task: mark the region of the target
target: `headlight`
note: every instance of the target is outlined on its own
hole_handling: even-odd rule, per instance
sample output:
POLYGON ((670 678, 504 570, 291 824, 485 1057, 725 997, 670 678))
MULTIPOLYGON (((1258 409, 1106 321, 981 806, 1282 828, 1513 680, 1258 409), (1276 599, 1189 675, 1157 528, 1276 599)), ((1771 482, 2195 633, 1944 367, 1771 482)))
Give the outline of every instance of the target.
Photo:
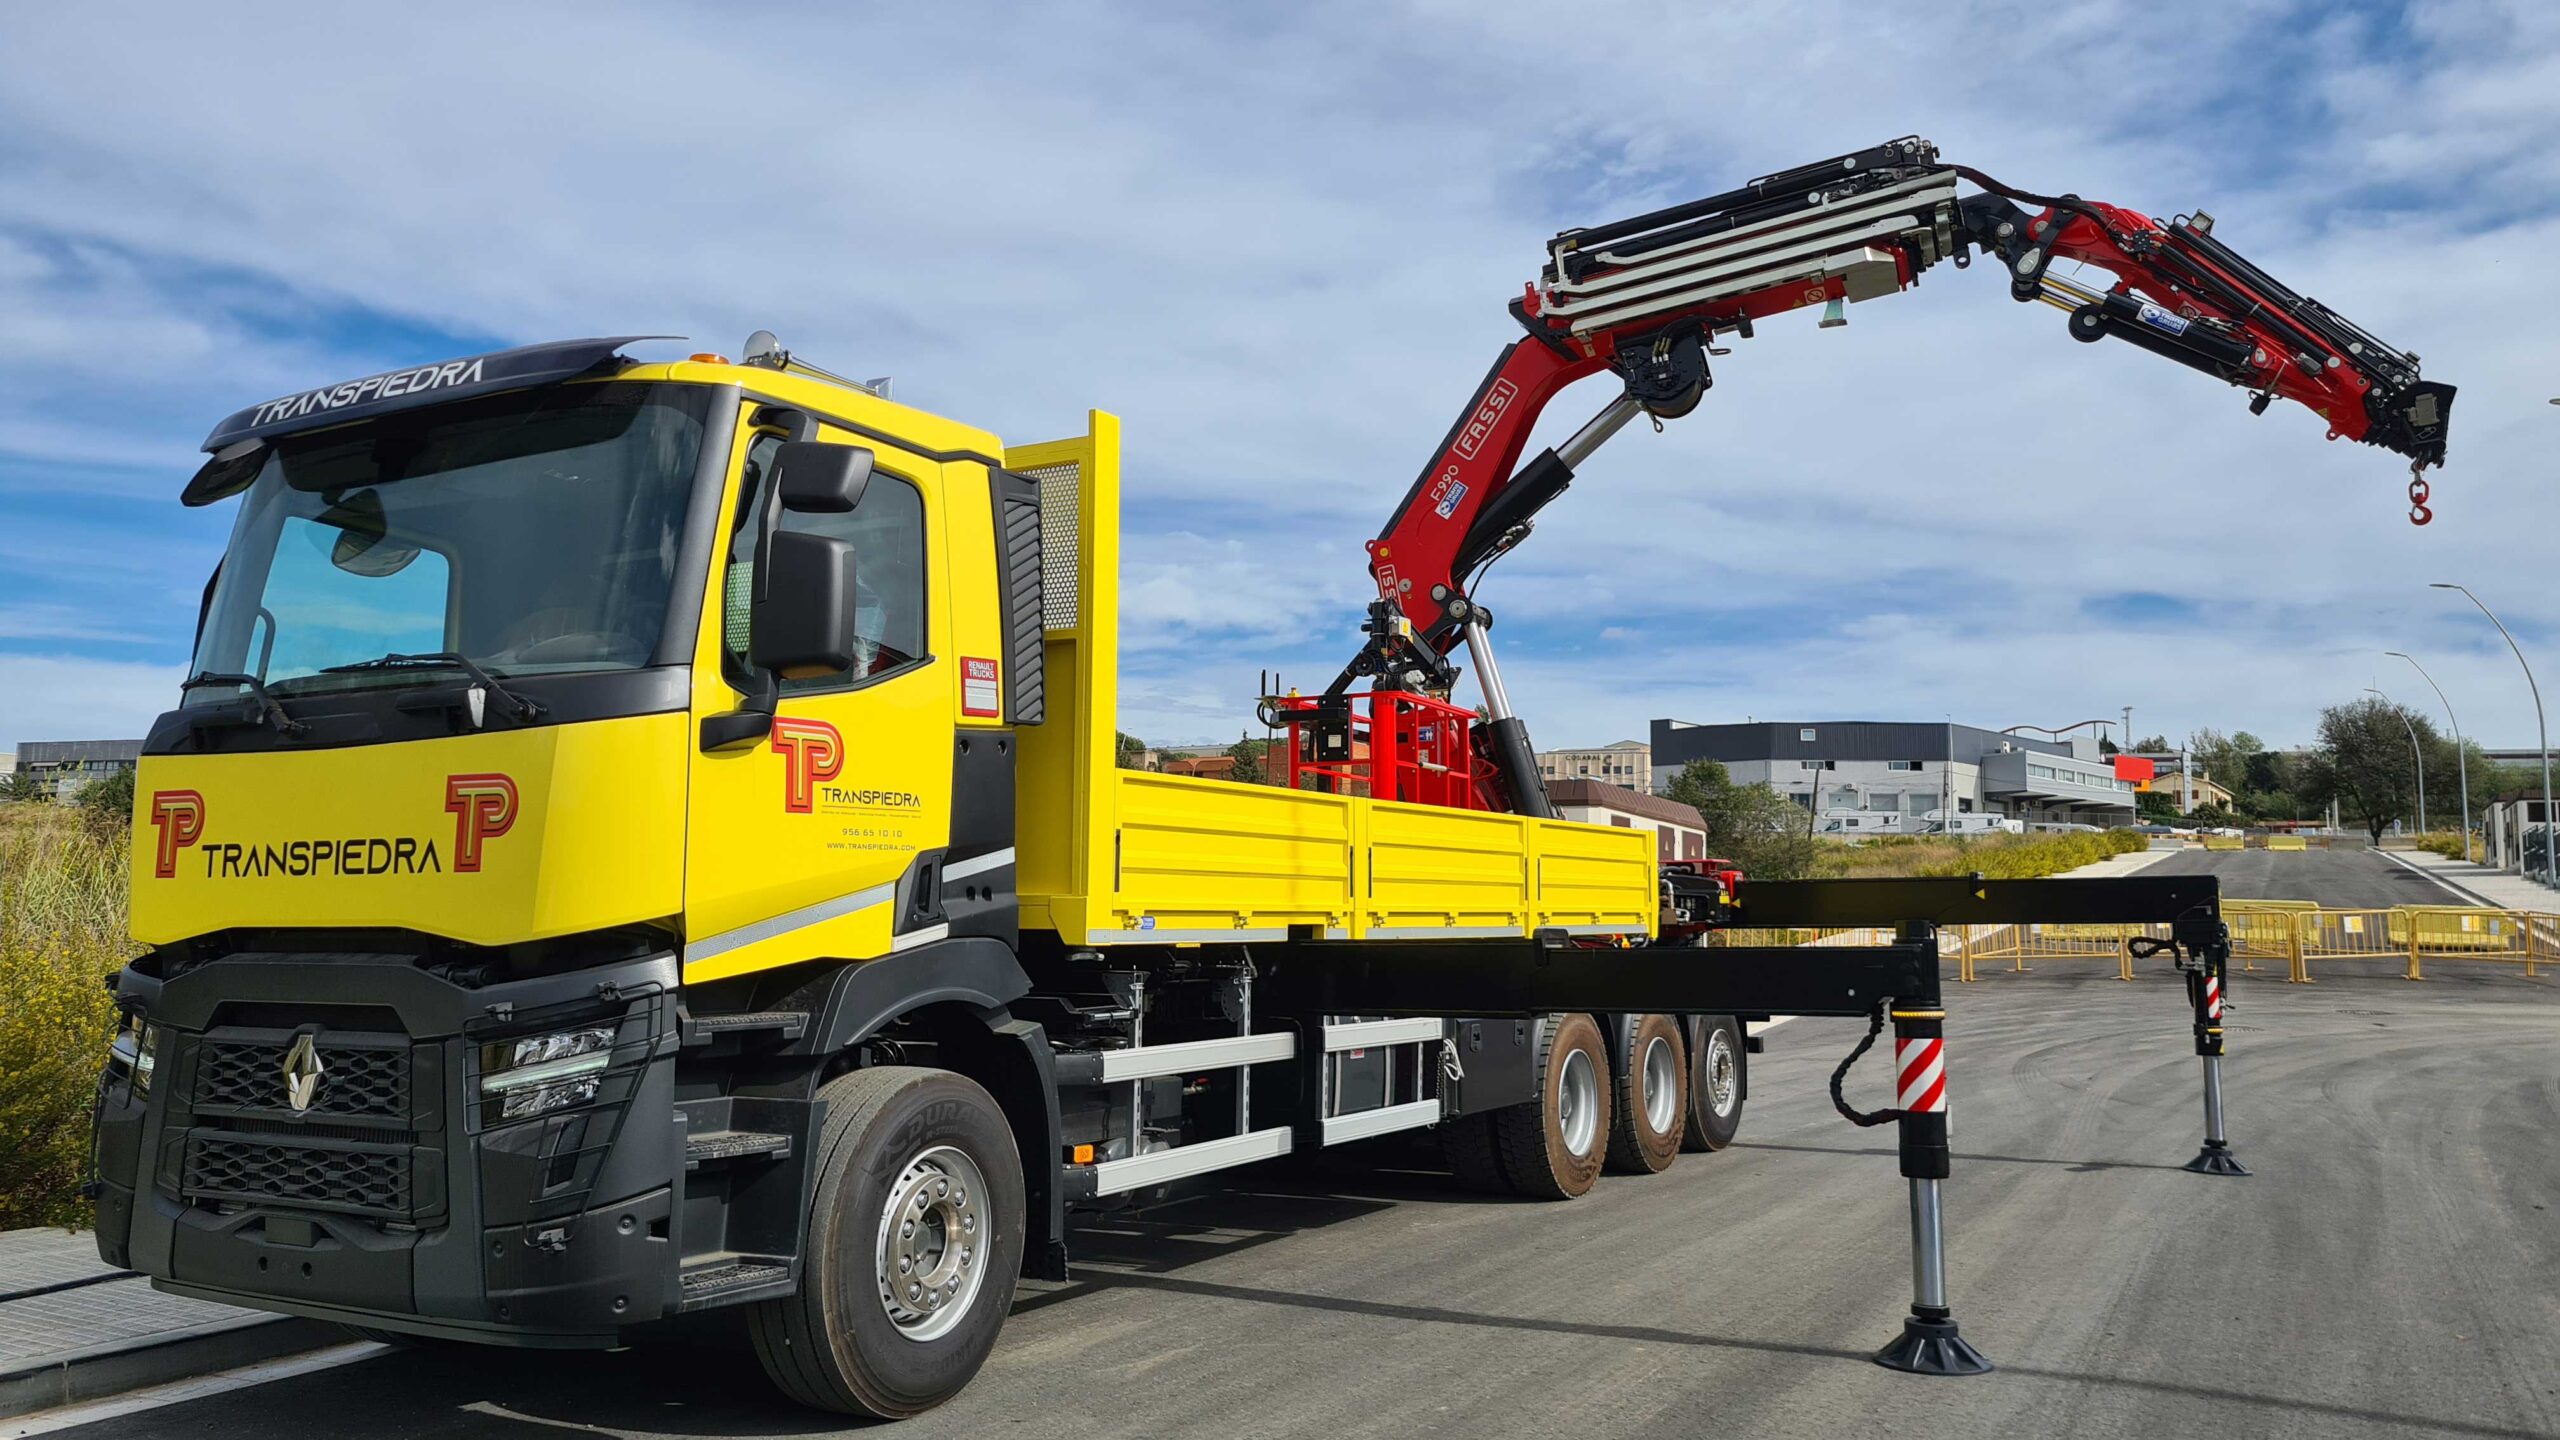
POLYGON ((119 1030, 111 1043, 110 1069, 120 1069, 130 1079, 133 1100, 138 1102, 148 1098, 155 1069, 159 1032, 155 1024, 129 1022, 125 1028, 119 1030))
POLYGON ((489 1044, 483 1048, 482 1094, 494 1103, 495 1119, 512 1120, 527 1118, 590 1102, 597 1095, 602 1074, 611 1064, 616 1028, 606 1026, 577 1029, 489 1044))

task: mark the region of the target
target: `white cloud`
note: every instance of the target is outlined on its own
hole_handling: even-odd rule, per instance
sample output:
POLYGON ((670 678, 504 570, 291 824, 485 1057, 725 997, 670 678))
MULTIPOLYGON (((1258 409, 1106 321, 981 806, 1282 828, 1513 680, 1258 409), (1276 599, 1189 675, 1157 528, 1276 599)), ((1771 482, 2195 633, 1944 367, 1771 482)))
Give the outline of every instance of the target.
POLYGON ((89 659, 73 655, 0 653, 0 748, 13 748, 22 741, 142 737, 153 719, 174 704, 183 672, 179 667, 89 659))
MULTIPOLYGON (((215 11, 173 6, 146 23, 88 6, 7 11, 0 34, 0 451, 183 471, 194 436, 237 404, 414 356, 360 318, 512 339, 672 327, 717 347, 768 324, 822 364, 899 377, 900 395, 1027 439, 1071 430, 1088 404, 1122 412, 1131 443, 1124 726, 1154 739, 1226 735, 1265 663, 1321 684, 1352 646, 1368 538, 1512 327, 1501 314, 1552 233, 1915 129, 2001 178, 2163 212, 2208 207, 2232 243, 2465 387, 2433 527, 2407 527, 2393 457, 2321 438, 2298 407, 2251 420, 2236 394, 2131 350, 2068 344, 2054 312, 2010 303, 1996 273, 1939 270, 1913 294, 1855 308, 1844 332, 1792 316, 1735 351, 1697 416, 1606 450, 1483 591, 1508 622, 1511 685, 1544 740, 1620 739, 1650 714, 1910 714, 2052 724, 2132 703, 2172 732, 2205 723, 2298 739, 2384 647, 2420 649, 2485 739, 2529 734, 2532 713, 2478 618, 2447 610, 2425 579, 2474 576, 2538 647, 2560 632, 2547 559, 2560 516, 2547 475, 2560 428, 2544 318, 2559 311, 2560 27, 2548 5, 2427 2, 2396 19, 2261 0, 2183 11, 2174 28, 2130 0, 2060 8, 1628 7, 1569 26, 1545 3, 1319 7, 1278 13, 1038 6, 966 23, 938 11, 798 14, 787 46, 696 11, 625 6, 612 25, 542 7, 299 13, 288 45, 215 11), (2114 628, 2081 619, 2084 600, 2134 590, 2195 600, 2203 618, 2182 627, 2114 628)), ((1552 431, 1598 408, 1595 390, 1560 402, 1552 431)), ((0 491, 0 529, 39 482, 0 491)))

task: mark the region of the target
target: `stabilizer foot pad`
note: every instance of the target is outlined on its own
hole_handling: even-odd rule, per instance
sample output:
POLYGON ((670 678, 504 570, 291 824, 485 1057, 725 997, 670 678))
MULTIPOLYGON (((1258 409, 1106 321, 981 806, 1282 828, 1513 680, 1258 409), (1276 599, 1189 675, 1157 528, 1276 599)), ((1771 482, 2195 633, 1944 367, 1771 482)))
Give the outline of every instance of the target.
POLYGON ((2251 1174, 2234 1156, 2225 1142, 2206 1141, 2197 1156, 2182 1167, 2186 1171, 2200 1174, 2245 1177, 2251 1174))
POLYGON ((1958 1334, 1958 1326, 1952 1319, 1934 1320, 1913 1316, 1905 1318, 1903 1335, 1877 1352, 1874 1358, 1879 1365, 1908 1373, 1928 1375, 1957 1376, 1987 1374, 1996 1367, 1958 1334))

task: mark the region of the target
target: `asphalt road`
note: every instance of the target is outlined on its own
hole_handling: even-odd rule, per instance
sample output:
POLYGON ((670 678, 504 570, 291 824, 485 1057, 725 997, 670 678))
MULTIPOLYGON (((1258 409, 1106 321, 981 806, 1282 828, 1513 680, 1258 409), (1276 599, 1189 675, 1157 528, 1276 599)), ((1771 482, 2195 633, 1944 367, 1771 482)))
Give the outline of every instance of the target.
POLYGON ((2371 850, 2315 850, 2276 852, 2254 849, 2236 852, 2183 851, 2146 867, 2140 874, 2214 874, 2222 878, 2224 896, 2231 898, 2312 900, 2328 908, 2386 908, 2402 904, 2459 905, 2475 902, 2371 850))
MULTIPOLYGON (((2560 982, 2450 965, 2427 985, 2325 972, 2316 990, 2247 975, 2235 984, 2228 1097, 2234 1145, 2256 1177, 2218 1180, 2180 1172, 2199 1139, 2198 1083, 2178 987, 2158 969, 2133 986, 2050 967, 1963 987, 1950 999, 1950 1077, 1958 1160, 1947 1190, 1951 1295, 1964 1330, 2002 1369, 1971 1379, 1914 1379, 1870 1364, 1908 1303, 1907 1210, 1887 1131, 1856 1131, 1831 1113, 1821 1086, 1858 1027, 1805 1019, 1776 1030, 1757 1065, 1742 1145, 1645 1179, 1611 1177, 1584 1200, 1556 1206, 1457 1194, 1417 1156, 1287 1162, 1245 1174, 1233 1189, 1082 1231, 1076 1283, 1024 1286, 996 1357, 963 1397, 895 1432, 903 1436, 1700 1435, 2432 1436, 2560 1435, 2560 1145, 2560 982)), ((592 1433, 656 1437, 821 1434, 837 1424, 772 1401, 749 1355, 701 1335, 619 1355, 399 1353, 96 1424, 74 1435, 234 1440, 592 1433)), ((1885 1104, 1881 1064, 1869 1059, 1851 1098, 1885 1104)))

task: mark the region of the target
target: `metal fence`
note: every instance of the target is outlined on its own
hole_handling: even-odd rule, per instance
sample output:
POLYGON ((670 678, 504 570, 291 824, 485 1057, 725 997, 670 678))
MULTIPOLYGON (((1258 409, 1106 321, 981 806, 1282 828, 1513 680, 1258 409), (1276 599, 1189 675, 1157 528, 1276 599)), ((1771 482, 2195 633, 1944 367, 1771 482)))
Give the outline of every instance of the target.
MULTIPOLYGON (((2222 908, 2233 942, 2232 959, 2241 971, 2283 968, 2290 983, 2315 984, 2311 969, 2314 962, 2381 959, 2400 962, 2404 979, 2423 981, 2425 962, 2456 960, 2521 964, 2525 977, 2537 977, 2542 966, 2560 966, 2560 915, 2451 906, 2408 906, 2368 909, 2325 909, 2310 901, 2230 900, 2222 908)), ((2028 924, 1943 927, 1940 933, 1941 954, 1957 963, 1959 981, 1974 982, 1980 968, 2025 973, 2037 963, 2081 962, 2112 967, 2118 980, 2135 980, 2128 940, 2170 938, 2166 924, 2028 924)), ((1707 945, 1878 945, 1892 942, 1893 931, 1876 929, 1710 931, 1707 945)))
MULTIPOLYGON (((2289 983, 2315 983, 2311 966, 2320 961, 2385 959, 2400 962, 2405 980, 2424 980, 2427 961, 2480 961, 2519 964, 2527 978, 2537 977, 2542 966, 2560 965, 2560 915, 2451 906, 2407 906, 2367 909, 2326 909, 2308 901, 2227 901, 2223 912, 2233 940, 2233 958, 2245 972, 2282 965, 2289 983)), ((2119 979, 2134 979, 2127 941, 2137 937, 2167 938, 2166 926, 2118 925, 1968 927, 1957 939, 1960 980, 1972 981, 1977 967, 1986 963, 2019 972, 2030 969, 2029 961, 2114 961, 2119 979)))

